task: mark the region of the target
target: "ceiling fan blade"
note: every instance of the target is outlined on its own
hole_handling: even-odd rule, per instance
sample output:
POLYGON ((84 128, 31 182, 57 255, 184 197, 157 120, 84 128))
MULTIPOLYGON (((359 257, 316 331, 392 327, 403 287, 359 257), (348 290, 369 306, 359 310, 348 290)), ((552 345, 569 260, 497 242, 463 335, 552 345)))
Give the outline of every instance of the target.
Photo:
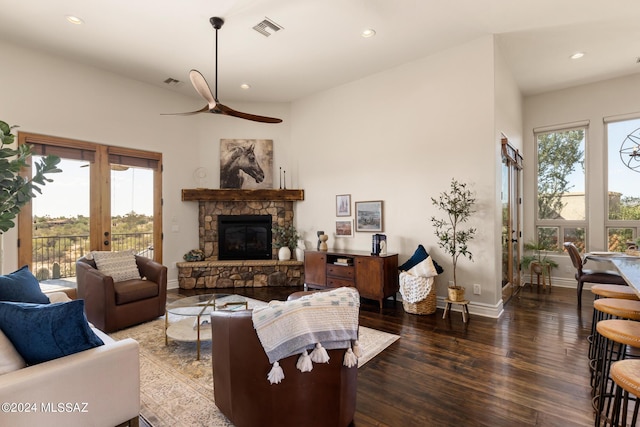
POLYGON ((189 74, 189 76, 193 86, 203 99, 204 98, 208 103, 210 110, 215 108, 217 102, 211 91, 211 90, 205 78, 198 70, 192 69, 189 74))
POLYGON ((240 112, 222 104, 218 103, 218 105, 210 112, 241 118, 248 120, 259 122, 268 123, 281 123, 282 119, 263 116, 240 112))
POLYGON ((209 106, 207 105, 202 108, 202 109, 190 112, 174 113, 161 113, 161 115, 180 115, 184 116, 189 115, 194 115, 200 113, 209 112, 210 110, 209 106))

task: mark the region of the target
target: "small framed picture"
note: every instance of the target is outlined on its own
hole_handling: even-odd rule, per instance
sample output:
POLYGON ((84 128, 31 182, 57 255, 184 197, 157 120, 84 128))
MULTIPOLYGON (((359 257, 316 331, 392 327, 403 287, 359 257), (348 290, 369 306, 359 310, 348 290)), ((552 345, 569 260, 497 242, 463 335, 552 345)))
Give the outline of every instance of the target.
POLYGON ((351 196, 349 193, 344 195, 336 195, 336 216, 341 217, 346 217, 351 216, 351 196))
POLYGON ((379 232, 383 231, 383 224, 382 201, 366 201, 364 202, 355 202, 356 220, 356 231, 375 232, 379 232))
POLYGON ((350 220, 336 220, 336 237, 353 237, 353 220, 349 219, 350 220))

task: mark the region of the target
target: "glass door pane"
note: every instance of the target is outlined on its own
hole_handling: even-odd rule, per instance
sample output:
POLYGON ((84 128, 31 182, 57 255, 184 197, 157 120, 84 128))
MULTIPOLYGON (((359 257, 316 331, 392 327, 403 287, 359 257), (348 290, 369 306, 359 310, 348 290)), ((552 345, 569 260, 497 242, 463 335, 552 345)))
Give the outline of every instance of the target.
MULTIPOLYGON (((63 172, 54 175, 52 182, 43 187, 43 192, 32 200, 32 259, 31 267, 33 272, 40 281, 54 279, 66 279, 75 277, 75 261, 91 250, 89 228, 90 230, 90 170, 88 161, 63 158, 58 166, 63 172)), ((42 156, 34 155, 33 162, 39 161, 42 156)))
POLYGON ((154 255, 154 194, 153 187, 154 173, 153 169, 111 163, 111 250, 116 251, 133 249, 140 255, 153 259, 154 255))

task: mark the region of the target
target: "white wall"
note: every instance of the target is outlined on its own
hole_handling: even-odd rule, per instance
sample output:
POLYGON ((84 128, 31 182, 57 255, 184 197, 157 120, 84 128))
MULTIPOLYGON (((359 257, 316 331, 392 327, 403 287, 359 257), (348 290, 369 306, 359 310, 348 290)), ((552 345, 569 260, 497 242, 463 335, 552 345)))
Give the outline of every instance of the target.
MULTIPOLYGON (((296 223, 309 245, 315 246, 316 229, 329 232, 329 246, 370 251, 372 233, 356 233, 355 238, 335 238, 335 195, 351 193, 352 201, 384 200, 384 226, 389 252, 399 252, 402 264, 420 243, 445 267, 445 274, 439 278, 438 295, 446 295, 446 282, 452 278, 450 261, 437 246, 430 217, 438 214, 429 199, 448 189, 452 177, 470 183, 478 198, 478 212, 469 224, 478 228, 477 238, 469 245, 476 261, 459 260, 457 280, 468 288, 467 294, 475 304, 486 305, 491 311, 500 306, 500 253, 499 202, 496 198, 496 168, 500 164, 499 141, 496 137, 494 111, 494 55, 493 38, 488 36, 434 55, 294 102, 292 108, 292 148, 300 187, 305 189, 306 201, 297 204, 296 223), (472 283, 482 284, 482 296, 471 295, 472 283)), ((503 103, 504 107, 513 103, 513 95, 505 96, 511 101, 503 103)), ((510 122, 510 118, 501 113, 501 122, 510 122)))
MULTIPOLYGON (((524 99, 525 175, 525 212, 534 212, 535 172, 535 143, 533 135, 533 128, 589 120, 586 163, 587 191, 592 194, 603 195, 602 197, 589 197, 587 210, 589 231, 588 242, 588 250, 601 251, 607 248, 604 226, 605 212, 605 179, 604 175, 606 156, 604 117, 640 112, 638 101, 640 97, 640 73, 629 76, 528 97, 524 99)), ((574 271, 568 256, 557 256, 560 267, 554 270, 553 275, 559 278, 558 282, 575 286, 574 271)), ((525 239, 530 240, 535 236, 533 214, 525 216, 525 239)))

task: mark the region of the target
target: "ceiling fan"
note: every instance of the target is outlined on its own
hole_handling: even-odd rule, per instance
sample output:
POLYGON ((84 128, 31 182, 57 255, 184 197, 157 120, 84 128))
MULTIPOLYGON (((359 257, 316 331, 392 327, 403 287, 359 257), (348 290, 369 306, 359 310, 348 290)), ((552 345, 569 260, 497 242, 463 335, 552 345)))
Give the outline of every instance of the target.
POLYGON ((200 96, 206 100, 208 104, 201 109, 196 111, 183 113, 174 113, 174 115, 189 115, 201 113, 211 113, 231 116, 253 121, 267 123, 281 123, 282 119, 268 117, 240 112, 224 105, 218 101, 218 31, 224 23, 223 19, 219 17, 211 17, 210 22, 216 32, 215 39, 215 85, 213 94, 203 75, 198 71, 194 69, 190 71, 189 76, 193 86, 200 96))

